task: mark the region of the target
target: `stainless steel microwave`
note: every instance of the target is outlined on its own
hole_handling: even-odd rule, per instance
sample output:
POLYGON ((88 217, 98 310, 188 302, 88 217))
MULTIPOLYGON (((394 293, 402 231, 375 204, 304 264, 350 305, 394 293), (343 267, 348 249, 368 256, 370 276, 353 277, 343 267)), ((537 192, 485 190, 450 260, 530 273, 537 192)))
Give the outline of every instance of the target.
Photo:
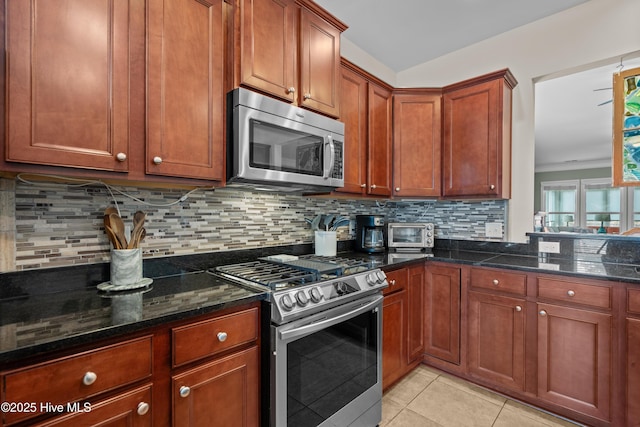
POLYGON ((327 192, 344 185, 344 124, 334 119, 286 103, 243 88, 239 88, 231 91, 228 99, 229 131, 227 159, 227 183, 267 190, 296 191, 301 190, 327 192))
POLYGON ((388 223, 387 241, 389 248, 394 248, 397 250, 414 250, 418 251, 427 248, 432 248, 434 245, 434 225, 431 223, 388 223))

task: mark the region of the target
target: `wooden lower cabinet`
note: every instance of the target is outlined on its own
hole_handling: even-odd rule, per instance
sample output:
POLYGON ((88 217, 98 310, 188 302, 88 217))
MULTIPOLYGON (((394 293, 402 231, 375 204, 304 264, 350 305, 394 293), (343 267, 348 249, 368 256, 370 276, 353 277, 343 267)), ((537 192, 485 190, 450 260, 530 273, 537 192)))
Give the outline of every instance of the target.
POLYGON ((461 268, 456 266, 427 264, 425 271, 424 328, 424 353, 439 359, 456 364, 460 364, 460 338, 461 268))
POLYGON ((468 370, 471 375, 516 390, 523 391, 525 383, 525 300, 521 299, 469 291, 468 298, 468 370))
POLYGON ((425 289, 424 285, 425 279, 425 267, 423 262, 408 268, 407 297, 407 363, 410 364, 417 361, 421 361, 424 353, 424 313, 425 289))
POLYGON ((259 425, 259 348, 255 346, 219 360, 204 364, 178 375, 172 376, 173 426, 177 427, 184 426, 217 426, 224 427, 233 425, 247 427, 259 425))
POLYGON ((94 404, 87 404, 87 407, 83 402, 79 402, 78 411, 73 413, 61 416, 36 425, 38 427, 75 427, 79 426, 92 427, 117 427, 121 426, 136 427, 151 427, 153 423, 152 411, 150 409, 152 386, 148 385, 116 396, 94 404))
POLYGON ((626 318, 626 336, 627 346, 626 373, 627 381, 626 394, 627 409, 626 413, 627 419, 627 426, 640 426, 640 319, 632 318, 626 318))
POLYGON ((399 379, 405 374, 406 360, 405 342, 406 316, 407 295, 406 290, 402 290, 384 297, 383 306, 383 340, 382 344, 383 350, 382 362, 383 380, 383 389, 387 388, 399 379))
POLYGON ((602 420, 610 420, 612 361, 612 315, 588 310, 538 303, 537 341, 538 397, 547 401, 602 420))

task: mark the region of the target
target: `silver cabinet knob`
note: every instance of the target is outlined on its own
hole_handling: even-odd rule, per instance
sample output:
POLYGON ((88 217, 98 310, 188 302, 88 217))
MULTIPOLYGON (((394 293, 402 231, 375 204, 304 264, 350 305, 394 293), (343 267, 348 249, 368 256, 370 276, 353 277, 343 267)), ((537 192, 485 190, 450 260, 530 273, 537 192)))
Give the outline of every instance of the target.
POLYGON ((518 305, 515 307, 515 311, 517 312, 521 312, 522 311, 522 307, 518 305))
POLYGON ((153 163, 157 165, 160 165, 163 161, 163 159, 161 157, 157 156, 156 155, 153 159, 153 163))
POLYGON ((395 190, 396 192, 400 192, 400 187, 396 187, 395 190))
POLYGON ((117 153, 116 158, 119 162, 123 162, 127 159, 127 155, 125 153, 119 152, 121 153, 117 153))
POLYGON ((186 386, 181 386, 179 390, 179 392, 180 396, 184 398, 189 396, 190 392, 190 387, 186 386))
POLYGON ((140 402, 137 407, 137 411, 138 415, 144 415, 148 413, 150 407, 148 403, 144 402, 140 402))
POLYGON ((376 189, 378 187, 374 184, 372 184, 370 188, 372 189, 376 189))
POLYGON ((364 183, 360 185, 361 188, 365 188, 366 187, 366 183, 365 185, 364 183))
POLYGON ((492 281, 493 285, 498 286, 499 284, 499 280, 497 279, 495 279, 492 281))
POLYGON ((217 334, 217 338, 219 342, 225 342, 228 336, 226 332, 220 332, 217 334))
POLYGON ((395 286, 396 284, 396 280, 394 279, 389 282, 390 286, 395 286))
POLYGON ((547 312, 544 310, 540 310, 539 313, 539 315, 543 317, 546 316, 547 316, 547 312))
POLYGON ((97 374, 93 372, 89 371, 85 373, 85 374, 82 381, 84 385, 88 385, 86 386, 93 384, 97 379, 97 374))
POLYGON ((304 94, 303 97, 305 100, 311 99, 311 95, 308 93, 306 94, 304 94))
POLYGON ((491 190, 494 190, 495 189, 495 185, 491 184, 490 187, 491 190))
POLYGON ((290 87, 287 89, 287 93, 291 94, 294 93, 295 93, 295 87, 290 87))
POLYGON ((575 295, 575 291, 571 290, 570 289, 567 293, 568 296, 570 297, 574 297, 575 295))

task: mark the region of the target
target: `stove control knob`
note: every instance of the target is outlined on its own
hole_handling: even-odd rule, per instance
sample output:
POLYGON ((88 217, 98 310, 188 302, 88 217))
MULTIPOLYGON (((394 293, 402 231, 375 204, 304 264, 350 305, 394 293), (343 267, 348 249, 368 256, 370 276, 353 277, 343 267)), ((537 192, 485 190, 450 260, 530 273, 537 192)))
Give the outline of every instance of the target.
POLYGON ((381 271, 377 271, 376 274, 378 282, 379 283, 383 283, 386 279, 386 275, 381 271))
POLYGON ((374 273, 370 273, 366 275, 366 281, 369 286, 373 286, 377 284, 377 279, 378 281, 377 275, 374 273))
POLYGON ((281 305, 284 310, 288 311, 292 310, 294 306, 294 302, 289 294, 286 294, 281 297, 280 302, 281 305))
POLYGON ((308 298, 306 294, 301 290, 299 290, 296 294, 295 296, 297 301, 300 306, 305 306, 308 302, 308 298))
POLYGON ((317 303, 321 301, 322 295, 318 287, 315 287, 310 290, 310 294, 311 300, 315 303, 317 303))

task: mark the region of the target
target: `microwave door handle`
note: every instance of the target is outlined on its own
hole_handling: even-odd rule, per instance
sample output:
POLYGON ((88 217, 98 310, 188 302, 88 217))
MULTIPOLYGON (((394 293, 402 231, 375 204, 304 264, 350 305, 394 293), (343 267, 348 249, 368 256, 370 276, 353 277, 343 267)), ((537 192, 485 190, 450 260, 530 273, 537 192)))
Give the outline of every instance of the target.
POLYGON ((328 144, 330 148, 330 159, 328 168, 324 170, 323 177, 324 179, 328 179, 330 176, 332 172, 334 166, 335 160, 335 147, 332 136, 328 135, 325 139, 324 145, 325 149, 328 144))

